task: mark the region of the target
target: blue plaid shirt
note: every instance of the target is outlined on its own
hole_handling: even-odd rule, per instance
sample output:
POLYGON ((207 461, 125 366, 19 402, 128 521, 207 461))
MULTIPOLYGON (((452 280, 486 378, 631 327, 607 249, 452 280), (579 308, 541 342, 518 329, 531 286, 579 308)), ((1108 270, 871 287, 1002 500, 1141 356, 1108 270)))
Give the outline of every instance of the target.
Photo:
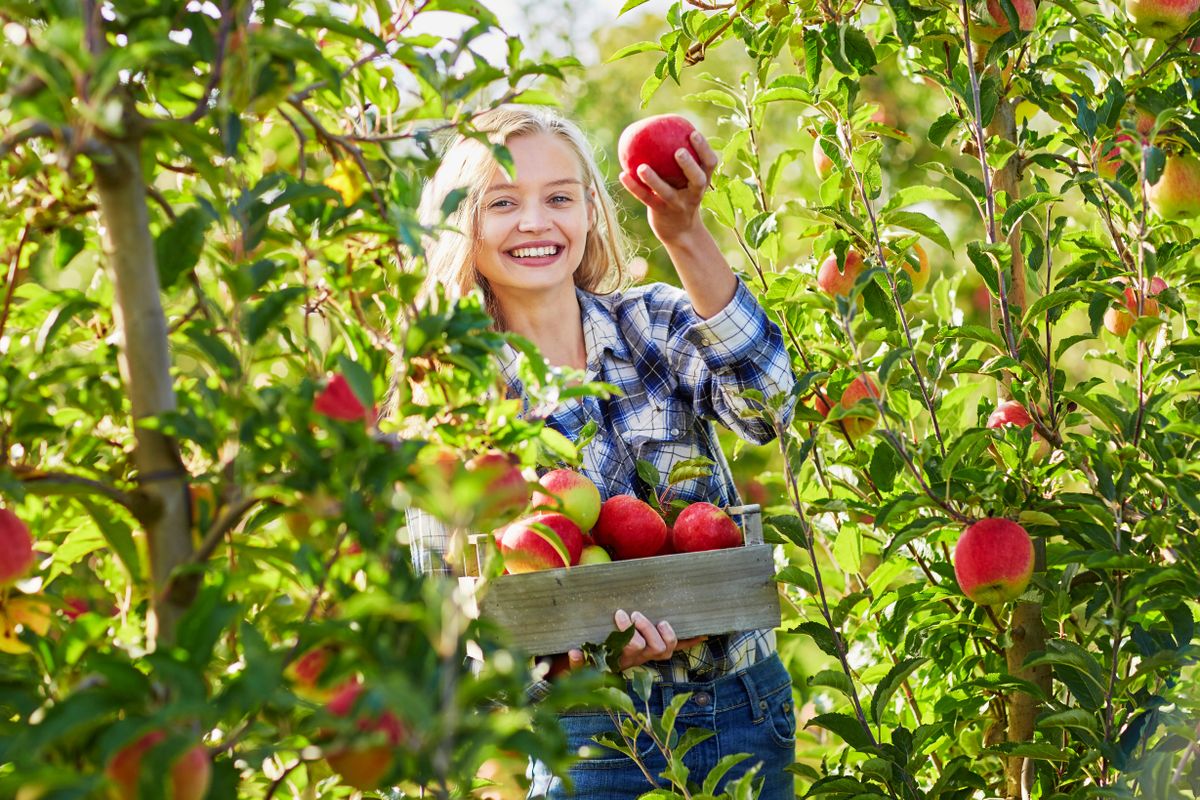
MULTIPOLYGON (((717 420, 745 440, 761 445, 775 438, 774 426, 755 415, 742 417, 743 412, 757 410, 757 404, 738 396, 746 389, 756 389, 766 397, 791 391, 794 379, 780 332, 741 280, 733 298, 723 310, 707 320, 699 318, 684 290, 658 283, 604 296, 578 290, 587 356, 586 379, 614 384, 621 392, 607 401, 596 397, 573 398, 552 408, 525 407, 525 416, 545 418, 546 424, 575 442, 589 419, 597 422, 597 435, 583 451, 582 472, 597 484, 603 498, 625 493, 645 498, 649 490, 636 474, 636 458, 655 464, 663 484, 653 488, 661 496, 670 470, 678 462, 703 456, 717 463, 710 476, 675 484, 671 496, 690 502, 707 501, 726 507, 742 504, 711 423, 717 420)), ((742 669, 771 654, 775 647, 773 631, 761 630, 714 637, 665 661, 651 663, 661 679, 677 681, 709 680, 742 669)), ((447 530, 429 515, 415 510, 408 515, 414 564, 423 571, 447 571, 440 556, 446 549, 447 530)), ((519 354, 506 346, 500 365, 513 396, 525 396, 517 373, 519 354)), ((792 406, 787 404, 782 422, 788 422, 792 406)))

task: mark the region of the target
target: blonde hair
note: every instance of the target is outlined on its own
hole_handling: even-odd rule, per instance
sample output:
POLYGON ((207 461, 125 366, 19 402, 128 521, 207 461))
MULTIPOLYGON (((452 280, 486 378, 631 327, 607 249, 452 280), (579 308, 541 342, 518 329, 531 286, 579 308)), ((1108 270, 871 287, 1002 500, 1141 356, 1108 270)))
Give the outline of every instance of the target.
MULTIPOLYGON (((462 298, 477 286, 482 290, 488 311, 502 330, 504 323, 497 301, 486 281, 474 267, 478 250, 483 196, 496 164, 492 149, 477 138, 457 134, 445 151, 440 167, 423 190, 418 212, 420 223, 429 228, 442 224, 443 206, 456 190, 465 191, 465 197, 445 220, 445 227, 425 245, 427 272, 419 298, 422 304, 428 303, 441 285, 450 299, 462 298)), ((473 126, 492 145, 504 145, 513 138, 541 133, 557 137, 573 151, 581 169, 587 200, 592 206, 594 223, 588 231, 581 263, 574 275, 575 285, 589 292, 606 293, 619 289, 625 280, 628 244, 617 218, 616 208, 582 129, 550 108, 536 106, 504 105, 478 115, 473 126)))

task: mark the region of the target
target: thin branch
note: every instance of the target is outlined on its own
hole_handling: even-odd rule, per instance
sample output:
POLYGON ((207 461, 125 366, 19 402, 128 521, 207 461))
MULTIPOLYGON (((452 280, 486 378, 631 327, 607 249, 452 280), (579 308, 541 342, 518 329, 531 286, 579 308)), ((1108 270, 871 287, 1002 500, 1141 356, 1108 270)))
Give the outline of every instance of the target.
POLYGON ((6 290, 3 305, 0 309, 0 338, 2 338, 10 312, 17 283, 17 276, 23 250, 28 241, 31 231, 31 223, 27 222, 24 227, 11 261, 6 281, 6 290))
POLYGON ((193 110, 182 122, 194 124, 204 117, 208 112, 211 97, 221 81, 225 59, 227 53, 229 36, 235 20, 234 10, 229 0, 222 0, 221 19, 215 44, 215 56, 209 81, 205 87, 193 110))
POLYGON ((262 498, 250 496, 242 498, 238 501, 229 505, 211 525, 189 563, 195 565, 201 564, 209 558, 225 537, 255 505, 262 502, 262 498))
POLYGON ((88 494, 101 496, 125 508, 137 518, 140 514, 133 499, 130 495, 116 488, 98 481, 69 473, 47 472, 38 470, 26 472, 18 470, 17 475, 20 480, 31 487, 31 492, 40 495, 49 495, 56 494, 67 495, 88 494))

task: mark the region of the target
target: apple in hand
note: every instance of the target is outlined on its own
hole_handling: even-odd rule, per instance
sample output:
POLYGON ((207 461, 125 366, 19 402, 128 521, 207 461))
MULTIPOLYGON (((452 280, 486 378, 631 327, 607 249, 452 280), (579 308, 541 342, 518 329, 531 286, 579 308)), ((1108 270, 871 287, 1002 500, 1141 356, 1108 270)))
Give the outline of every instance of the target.
POLYGON ((631 495, 615 495, 604 502, 592 534, 597 543, 610 552, 617 561, 653 556, 659 552, 667 538, 667 526, 662 517, 648 504, 631 495))
POLYGON ((846 252, 844 267, 840 268, 838 262, 836 254, 829 255, 820 266, 817 277, 817 285, 822 291, 831 296, 841 295, 848 296, 853 288, 859 275, 864 271, 865 261, 857 250, 851 249, 846 252))
POLYGON ((672 114, 650 116, 626 127, 618 140, 618 156, 622 169, 640 184, 645 185, 638 176, 638 168, 644 164, 648 165, 657 175, 674 188, 681 189, 688 185, 688 179, 676 159, 675 154, 679 149, 686 149, 699 164, 700 159, 689 138, 696 128, 685 117, 672 114))
MULTIPOLYGON (((383 742, 356 746, 352 744, 329 753, 326 758, 331 769, 339 774, 343 782, 362 791, 374 790, 390 770, 394 759, 394 752, 408 737, 408 732, 401 720, 389 711, 384 711, 375 716, 361 716, 357 722, 357 728, 364 735, 373 734, 376 739, 379 733, 383 733, 383 742)), ((336 717, 349 717, 365 687, 359 679, 351 679, 341 686, 326 706, 327 711, 336 717)))
POLYGON ((561 568, 578 563, 583 547, 582 533, 576 523, 565 515, 551 512, 540 512, 530 517, 511 523, 502 531, 497 540, 506 568, 511 575, 553 568, 561 568), (558 537, 566 551, 568 559, 565 564, 562 556, 537 526, 546 526, 558 537))
POLYGON ((28 528, 23 521, 7 508, 0 507, 0 587, 8 585, 19 579, 32 568, 35 558, 33 547, 33 539, 28 528))
POLYGON ((1145 36, 1161 40, 1171 38, 1188 27, 1200 6, 1200 0, 1126 0, 1126 12, 1133 22, 1135 28, 1145 36))
POLYGON ((742 532, 730 516, 720 508, 708 502, 697 502, 689 505, 678 515, 672 530, 672 544, 677 552, 697 552, 737 547, 741 546, 743 542, 742 532))
POLYGON ((591 530, 600 514, 601 496, 595 484, 584 475, 569 469, 556 469, 545 474, 539 480, 540 490, 534 491, 531 504, 534 508, 543 507, 558 511, 573 520, 581 531, 591 530))
POLYGON ((477 473, 485 478, 486 486, 479 511, 477 526, 482 530, 494 529, 514 519, 524 511, 531 498, 529 485, 514 459, 504 453, 490 452, 472 458, 465 466, 469 472, 477 473))
POLYGON ((1033 542, 1023 527, 1012 521, 1000 518, 987 518, 968 526, 958 540, 954 552, 953 565, 957 581, 964 594, 976 604, 991 605, 1015 599, 1021 595, 1030 582, 1034 565, 1033 542))
MULTIPOLYGON (((107 767, 106 774, 115 785, 114 794, 117 800, 139 800, 138 786, 142 769, 143 755, 167 737, 164 731, 152 731, 119 751, 107 767)), ((166 795, 174 800, 202 800, 207 793, 211 779, 211 763, 204 745, 198 744, 185 752, 169 767, 170 777, 170 792, 166 795)), ((145 768, 160 774, 165 770, 163 765, 152 759, 145 768)))
POLYGON ((1165 220, 1177 220, 1193 218, 1200 214, 1200 157, 1191 154, 1167 156, 1159 181, 1148 188, 1147 201, 1154 212, 1165 220))

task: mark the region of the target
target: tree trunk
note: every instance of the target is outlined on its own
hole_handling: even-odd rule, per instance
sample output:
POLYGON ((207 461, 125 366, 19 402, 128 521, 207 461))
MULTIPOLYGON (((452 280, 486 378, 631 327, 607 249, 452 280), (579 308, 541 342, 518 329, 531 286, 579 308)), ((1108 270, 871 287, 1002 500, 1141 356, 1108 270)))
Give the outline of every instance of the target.
MULTIPOLYGON (((1012 642, 1006 653, 1008 673, 1038 685, 1048 696, 1052 688, 1051 673, 1048 665, 1022 670, 1022 664, 1031 653, 1046 650, 1046 633, 1040 603, 1019 603, 1013 612, 1009 625, 1012 642)), ((1013 692, 1007 696, 1008 742, 1025 742, 1033 739, 1038 703, 1036 698, 1023 692, 1013 692)), ((1008 301, 1013 322, 1020 318, 1013 307, 1020 307, 1022 315, 1027 306, 1027 285, 1023 255, 1020 249, 1020 232, 1019 227, 1010 234, 1008 241, 1012 249, 1012 269, 1006 284, 1008 301)), ((1006 797, 1010 800, 1023 800, 1030 796, 1033 774, 1032 762, 1023 757, 1009 757, 1006 766, 1006 797)), ((987 133, 1015 143, 1017 139, 1014 103, 1004 98, 998 105, 987 133)), ((1000 170, 993 173, 992 189, 995 193, 1006 192, 1010 207, 1019 197, 1019 161, 1015 156, 1000 170)), ((1035 574, 1045 570, 1045 550, 1043 541, 1035 541, 1035 574)), ((998 299, 992 298, 992 328, 1002 335, 998 299)), ((1001 394, 1008 394, 1007 386, 1001 386, 1001 394)))
POLYGON ((96 183, 103 226, 103 244, 115 290, 114 316, 121 339, 119 366, 130 399, 135 427, 135 464, 147 511, 139 517, 147 532, 151 575, 151 606, 147 635, 152 646, 159 640, 172 641, 175 624, 194 596, 195 581, 186 582, 169 593, 171 571, 187 561, 192 552, 187 477, 174 439, 138 425, 138 421, 175 410, 167 325, 161 303, 160 288, 141 167, 139 139, 105 140, 104 145, 111 150, 111 160, 95 160, 96 183))

